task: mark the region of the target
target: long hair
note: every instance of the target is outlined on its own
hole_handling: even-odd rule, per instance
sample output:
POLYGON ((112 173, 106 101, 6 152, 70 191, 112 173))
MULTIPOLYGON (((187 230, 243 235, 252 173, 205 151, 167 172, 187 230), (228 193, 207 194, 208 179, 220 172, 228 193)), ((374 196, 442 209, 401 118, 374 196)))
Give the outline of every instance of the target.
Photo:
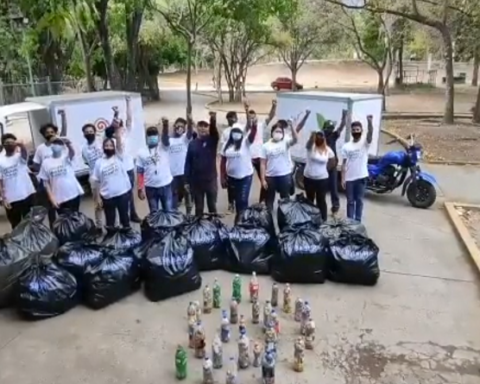
POLYGON ((327 144, 324 133, 322 132, 317 132, 315 136, 315 137, 313 145, 313 149, 318 152, 323 154, 327 152, 327 144), (316 139, 318 138, 316 137, 321 137, 323 138, 323 142, 321 145, 317 145, 316 139))
POLYGON ((106 138, 103 140, 102 149, 106 148, 105 147, 105 144, 109 142, 111 142, 112 143, 115 150, 116 150, 116 144, 114 139, 112 138, 106 138))
POLYGON ((232 135, 233 137, 233 133, 238 133, 243 134, 242 130, 238 127, 234 127, 230 132, 230 134, 225 146, 224 150, 227 150, 229 147, 234 146, 235 151, 239 151, 241 147, 244 137, 242 137, 242 139, 237 141, 233 140, 232 135))

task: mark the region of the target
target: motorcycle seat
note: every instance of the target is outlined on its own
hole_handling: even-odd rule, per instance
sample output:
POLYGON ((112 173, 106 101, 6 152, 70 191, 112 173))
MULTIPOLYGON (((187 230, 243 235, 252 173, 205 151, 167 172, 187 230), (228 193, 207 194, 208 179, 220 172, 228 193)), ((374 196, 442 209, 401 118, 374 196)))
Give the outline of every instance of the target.
POLYGON ((384 156, 376 156, 370 155, 372 156, 369 156, 368 160, 368 164, 369 164, 373 165, 378 164, 379 160, 384 156))

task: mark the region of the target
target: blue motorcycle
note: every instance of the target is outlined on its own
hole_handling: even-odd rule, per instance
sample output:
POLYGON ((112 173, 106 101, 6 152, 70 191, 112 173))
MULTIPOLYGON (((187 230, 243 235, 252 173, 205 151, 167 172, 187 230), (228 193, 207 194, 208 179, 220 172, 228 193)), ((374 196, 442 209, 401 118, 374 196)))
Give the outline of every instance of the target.
POLYGON ((435 203, 436 197, 436 191, 435 184, 437 184, 435 177, 427 172, 422 171, 418 163, 421 158, 422 152, 422 147, 418 144, 414 143, 413 136, 408 144, 404 143, 405 151, 392 151, 377 157, 370 157, 368 161, 368 166, 369 178, 367 184, 367 189, 378 194, 382 194, 389 193, 400 187, 402 188, 402 196, 407 195, 407 199, 413 207, 426 209, 430 207, 435 203))

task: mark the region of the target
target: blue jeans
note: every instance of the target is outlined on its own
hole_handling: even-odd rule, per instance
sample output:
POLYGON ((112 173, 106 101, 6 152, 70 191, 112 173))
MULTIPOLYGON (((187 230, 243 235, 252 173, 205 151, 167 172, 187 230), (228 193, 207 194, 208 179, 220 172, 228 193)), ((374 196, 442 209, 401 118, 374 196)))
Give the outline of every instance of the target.
POLYGON ((249 196, 251 188, 253 175, 252 175, 239 179, 228 177, 227 182, 230 189, 231 187, 231 191, 237 215, 244 211, 248 208, 249 200, 249 196))
POLYGON ((355 180, 346 182, 347 213, 347 217, 361 222, 363 209, 363 199, 365 192, 367 179, 365 178, 355 180))
POLYGON ((162 187, 154 188, 156 187, 151 187, 145 186, 145 192, 150 212, 158 211, 161 203, 163 211, 173 211, 173 203, 172 188, 171 183, 167 185, 162 187))
POLYGON ((266 177, 266 181, 268 187, 266 191, 266 205, 272 212, 273 209, 276 193, 278 193, 282 199, 290 196, 293 179, 291 174, 282 176, 266 177))
POLYGON ((331 202, 331 209, 332 213, 335 213, 339 211, 340 206, 340 202, 338 190, 338 172, 336 168, 335 168, 329 171, 329 190, 331 202))

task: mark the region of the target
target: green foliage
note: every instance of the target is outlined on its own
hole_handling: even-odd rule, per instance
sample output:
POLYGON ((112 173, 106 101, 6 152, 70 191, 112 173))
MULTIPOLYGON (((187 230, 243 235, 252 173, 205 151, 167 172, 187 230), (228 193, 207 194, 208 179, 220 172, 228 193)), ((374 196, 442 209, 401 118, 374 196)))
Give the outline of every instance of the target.
POLYGON ((382 62, 384 58, 387 47, 384 25, 380 15, 368 13, 367 14, 363 13, 362 15, 360 33, 362 48, 367 53, 366 58, 377 62, 382 62))

